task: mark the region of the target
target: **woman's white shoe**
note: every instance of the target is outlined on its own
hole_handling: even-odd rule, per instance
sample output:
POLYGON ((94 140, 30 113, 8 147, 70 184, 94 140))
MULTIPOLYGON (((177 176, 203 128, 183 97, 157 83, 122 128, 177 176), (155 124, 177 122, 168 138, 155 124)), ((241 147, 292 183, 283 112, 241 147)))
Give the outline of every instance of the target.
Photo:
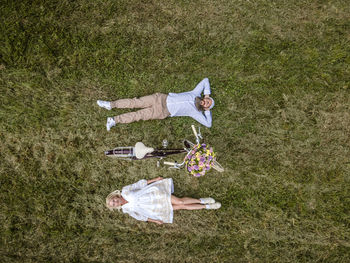
POLYGON ((206 209, 219 209, 221 207, 221 203, 217 202, 212 204, 207 204, 205 205, 206 209))
POLYGON ((199 199, 201 204, 211 204, 215 203, 215 200, 213 198, 209 197, 205 198, 201 198, 199 199))

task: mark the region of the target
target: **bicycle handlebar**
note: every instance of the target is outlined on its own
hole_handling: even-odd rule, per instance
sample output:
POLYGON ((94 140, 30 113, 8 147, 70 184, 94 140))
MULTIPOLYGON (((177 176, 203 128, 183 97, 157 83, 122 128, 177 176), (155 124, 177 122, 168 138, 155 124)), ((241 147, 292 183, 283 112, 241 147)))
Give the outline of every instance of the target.
POLYGON ((196 138, 198 137, 198 135, 194 125, 191 125, 191 127, 196 138))
POLYGON ((192 130, 196 138, 196 141, 199 145, 200 141, 199 136, 194 125, 191 125, 192 130))

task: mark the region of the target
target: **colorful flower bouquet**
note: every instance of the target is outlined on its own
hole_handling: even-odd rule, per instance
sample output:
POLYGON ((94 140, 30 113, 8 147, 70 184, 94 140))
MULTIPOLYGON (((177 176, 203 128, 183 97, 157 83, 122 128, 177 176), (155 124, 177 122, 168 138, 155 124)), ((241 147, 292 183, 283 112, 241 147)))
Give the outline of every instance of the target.
POLYGON ((214 164, 216 154, 213 152, 213 148, 205 144, 196 144, 192 149, 190 153, 186 156, 185 161, 187 171, 192 175, 196 177, 204 176, 206 172, 210 170, 210 169, 214 164))

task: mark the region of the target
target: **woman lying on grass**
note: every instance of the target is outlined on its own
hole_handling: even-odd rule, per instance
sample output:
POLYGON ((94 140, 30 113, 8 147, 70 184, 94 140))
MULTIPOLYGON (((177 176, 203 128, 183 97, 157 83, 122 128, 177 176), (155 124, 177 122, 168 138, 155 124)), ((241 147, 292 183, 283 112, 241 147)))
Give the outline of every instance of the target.
POLYGON ((106 199, 106 206, 111 210, 118 209, 122 209, 123 213, 127 213, 134 218, 138 220, 152 222, 160 224, 173 222, 173 210, 182 210, 217 209, 221 207, 221 204, 217 202, 212 198, 204 198, 196 199, 187 197, 179 198, 172 195, 174 190, 172 178, 165 179, 159 177, 151 180, 141 180, 131 185, 123 187, 121 192, 117 190, 109 194, 106 199))

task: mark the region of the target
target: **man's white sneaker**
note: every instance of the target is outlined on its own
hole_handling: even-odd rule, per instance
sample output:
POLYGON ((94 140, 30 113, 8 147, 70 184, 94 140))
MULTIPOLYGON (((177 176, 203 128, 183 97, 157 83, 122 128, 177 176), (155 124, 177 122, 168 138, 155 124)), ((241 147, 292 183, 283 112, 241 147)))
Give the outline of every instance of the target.
POLYGON ((113 119, 115 118, 109 117, 108 116, 106 125, 107 131, 110 131, 111 127, 115 126, 116 124, 115 120, 113 119))
POLYGON ((215 203, 215 200, 213 198, 209 197, 205 198, 201 198, 198 200, 202 201, 199 203, 204 204, 211 204, 215 203))
POLYGON ((219 209, 221 207, 221 203, 217 202, 212 204, 207 204, 205 205, 206 209, 219 209))
POLYGON ((111 103, 108 101, 97 100, 97 102, 98 106, 99 106, 108 110, 111 110, 111 103))

